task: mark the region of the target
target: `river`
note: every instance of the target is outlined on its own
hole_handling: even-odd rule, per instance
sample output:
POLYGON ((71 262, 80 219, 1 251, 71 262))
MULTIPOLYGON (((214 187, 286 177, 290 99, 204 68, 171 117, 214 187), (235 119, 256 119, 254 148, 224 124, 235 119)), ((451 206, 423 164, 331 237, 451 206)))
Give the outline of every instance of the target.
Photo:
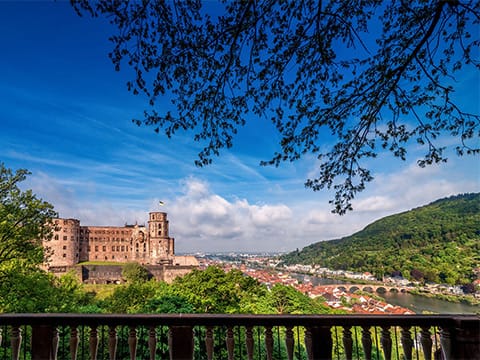
MULTIPOLYGON (((433 298, 429 298, 422 296, 406 293, 388 292, 386 293, 375 293, 378 295, 386 299, 388 303, 410 309, 416 313, 420 314, 425 311, 441 314, 474 314, 480 312, 480 306, 474 306, 462 303, 455 303, 433 298)), ((302 274, 290 274, 294 277, 301 281, 309 281, 314 285, 322 285, 345 284, 346 282, 340 280, 310 276, 306 276, 302 274)))
POLYGON ((383 294, 377 294, 386 299, 387 302, 393 305, 397 305, 411 310, 418 314, 427 311, 442 314, 474 314, 480 311, 480 306, 474 306, 462 303, 454 303, 443 300, 405 293, 388 292, 383 294))

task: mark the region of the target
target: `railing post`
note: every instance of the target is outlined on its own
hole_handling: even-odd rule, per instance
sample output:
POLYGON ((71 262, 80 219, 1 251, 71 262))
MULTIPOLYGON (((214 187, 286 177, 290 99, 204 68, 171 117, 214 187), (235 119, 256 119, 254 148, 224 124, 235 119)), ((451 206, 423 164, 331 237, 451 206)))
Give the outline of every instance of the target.
POLYGON ((479 321, 476 319, 455 319, 455 328, 451 337, 452 359, 480 359, 480 330, 479 321))
POLYGON ((343 329, 343 342, 345 354, 345 356, 347 360, 351 360, 352 358, 352 348, 353 342, 351 330, 351 326, 344 326, 343 329))
POLYGON ((70 328, 70 338, 69 343, 71 360, 76 360, 77 358, 79 339, 79 338, 77 326, 73 325, 70 328))
POLYGON ((57 334, 55 328, 49 325, 36 325, 32 327, 32 335, 31 344, 32 360, 52 360, 56 358, 56 345, 54 349, 54 341, 57 334))
POLYGON ((452 355, 452 347, 451 330, 448 328, 440 328, 440 333, 441 353, 442 359, 447 360, 451 360, 452 358, 451 353, 452 355))
POLYGON ((22 337, 21 330, 19 326, 12 326, 11 331, 11 337, 10 337, 12 356, 12 360, 19 360, 21 341, 22 343, 22 337))
POLYGON ((205 342, 207 358, 207 360, 212 360, 213 358, 214 339, 213 338, 213 327, 207 327, 206 329, 205 342))
POLYGON ((171 326, 169 330, 169 346, 170 360, 193 360, 194 352, 194 347, 193 330, 191 326, 171 326))
POLYGON ((311 360, 315 360, 332 359, 332 348, 333 344, 332 339, 331 330, 329 326, 314 326, 307 329, 310 334, 311 338, 309 341, 311 341, 311 360))

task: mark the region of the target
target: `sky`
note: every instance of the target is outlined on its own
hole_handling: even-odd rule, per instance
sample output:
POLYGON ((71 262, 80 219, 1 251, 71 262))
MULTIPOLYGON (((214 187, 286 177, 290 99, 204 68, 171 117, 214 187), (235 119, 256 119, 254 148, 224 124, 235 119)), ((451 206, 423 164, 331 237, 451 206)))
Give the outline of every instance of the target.
MULTIPOLYGON (((424 205, 437 199, 455 194, 480 191, 479 157, 451 157, 446 164, 420 168, 416 164, 421 150, 413 143, 404 163, 383 152, 372 164, 374 179, 353 203, 354 211, 343 216, 333 215, 328 201, 334 197, 331 191, 312 192, 304 187, 305 180, 314 175, 319 163, 309 155, 294 163, 286 163, 277 168, 259 166, 260 160, 268 160, 278 148, 278 137, 269 121, 256 119, 240 131, 232 149, 223 152, 210 167, 198 168, 193 165, 200 148, 186 133, 170 140, 147 127, 137 127, 130 120, 142 116, 147 100, 127 92, 128 71, 115 72, 108 56, 111 46, 107 39, 113 29, 99 19, 79 18, 67 2, 16 2, 0 2, 0 161, 12 169, 27 168, 31 173, 23 187, 32 189, 40 198, 53 204, 60 217, 79 219, 82 225, 104 225, 121 226, 127 223, 146 223, 148 211, 166 211, 170 222, 170 235, 176 239, 176 253, 240 251, 244 252, 291 251, 316 242, 350 235, 382 217, 424 205)), ((468 111, 479 113, 480 79, 478 72, 463 74, 456 95, 468 111)))

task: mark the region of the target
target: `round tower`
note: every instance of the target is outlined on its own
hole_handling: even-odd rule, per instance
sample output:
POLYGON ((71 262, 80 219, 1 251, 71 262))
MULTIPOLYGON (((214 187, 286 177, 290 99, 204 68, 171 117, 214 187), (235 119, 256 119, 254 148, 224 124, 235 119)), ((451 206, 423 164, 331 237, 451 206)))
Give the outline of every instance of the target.
POLYGON ((48 262, 50 267, 61 266, 73 266, 79 262, 79 245, 80 221, 76 219, 64 219, 60 218, 58 219, 54 219, 54 230, 52 239, 45 243, 49 257, 48 262))

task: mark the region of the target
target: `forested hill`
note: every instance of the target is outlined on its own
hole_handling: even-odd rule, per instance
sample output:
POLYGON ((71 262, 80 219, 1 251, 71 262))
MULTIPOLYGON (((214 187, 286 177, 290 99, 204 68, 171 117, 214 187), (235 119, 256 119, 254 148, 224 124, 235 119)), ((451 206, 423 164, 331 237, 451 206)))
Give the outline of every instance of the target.
POLYGON ((371 272, 379 276, 401 273, 406 278, 452 284, 469 283, 474 279, 473 269, 480 267, 480 193, 464 194, 438 200, 425 206, 383 218, 369 225, 362 230, 350 236, 335 240, 318 242, 297 251, 284 255, 281 259, 287 264, 316 264, 327 268, 371 272))

